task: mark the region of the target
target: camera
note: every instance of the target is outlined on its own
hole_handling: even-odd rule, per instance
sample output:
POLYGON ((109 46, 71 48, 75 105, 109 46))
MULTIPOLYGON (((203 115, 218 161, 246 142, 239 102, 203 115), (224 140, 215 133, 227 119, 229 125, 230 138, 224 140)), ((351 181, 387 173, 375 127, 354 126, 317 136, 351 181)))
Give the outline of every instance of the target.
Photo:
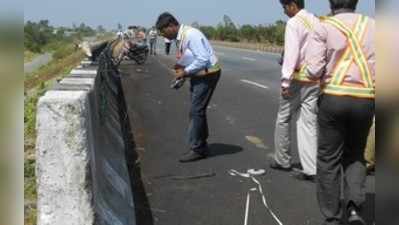
POLYGON ((185 79, 183 78, 178 78, 180 79, 176 79, 172 80, 172 84, 171 82, 170 88, 175 89, 176 89, 176 90, 180 88, 184 85, 185 79))
MULTIPOLYGON (((170 86, 170 88, 175 89, 176 89, 176 90, 180 88, 184 85, 185 79, 186 78, 180 78, 172 80, 172 82, 170 86)), ((185 69, 183 68, 185 67, 179 64, 175 64, 173 68, 176 71, 185 69)))

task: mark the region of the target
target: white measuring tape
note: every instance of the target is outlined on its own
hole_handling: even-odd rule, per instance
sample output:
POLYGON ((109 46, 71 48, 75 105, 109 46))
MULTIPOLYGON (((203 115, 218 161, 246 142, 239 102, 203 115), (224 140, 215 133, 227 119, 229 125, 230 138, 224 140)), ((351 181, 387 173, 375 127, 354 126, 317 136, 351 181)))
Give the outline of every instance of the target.
POLYGON ((260 194, 262 197, 262 202, 265 207, 279 225, 283 225, 283 224, 273 211, 270 208, 266 200, 266 198, 264 194, 262 186, 260 183, 254 176, 257 176, 265 174, 265 170, 262 169, 256 170, 253 169, 247 170, 247 173, 241 173, 235 170, 232 169, 227 172, 232 176, 238 176, 246 178, 251 178, 252 181, 257 184, 258 188, 252 188, 248 191, 247 195, 246 206, 244 222, 244 225, 248 224, 249 205, 250 199, 250 193, 254 191, 258 190, 260 194))

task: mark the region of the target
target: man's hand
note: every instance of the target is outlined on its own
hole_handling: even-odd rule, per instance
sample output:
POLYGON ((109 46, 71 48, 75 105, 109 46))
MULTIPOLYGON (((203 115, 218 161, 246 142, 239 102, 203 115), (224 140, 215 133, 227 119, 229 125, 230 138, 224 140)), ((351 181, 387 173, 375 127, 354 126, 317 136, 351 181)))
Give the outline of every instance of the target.
POLYGON ((187 75, 183 69, 176 69, 175 72, 175 79, 179 79, 185 77, 183 76, 187 75))
POLYGON ((284 98, 288 98, 292 96, 292 95, 289 90, 290 82, 289 80, 283 79, 281 85, 281 93, 284 98))
POLYGON ((283 97, 283 98, 287 98, 292 97, 292 94, 290 92, 288 87, 281 87, 281 93, 283 97))

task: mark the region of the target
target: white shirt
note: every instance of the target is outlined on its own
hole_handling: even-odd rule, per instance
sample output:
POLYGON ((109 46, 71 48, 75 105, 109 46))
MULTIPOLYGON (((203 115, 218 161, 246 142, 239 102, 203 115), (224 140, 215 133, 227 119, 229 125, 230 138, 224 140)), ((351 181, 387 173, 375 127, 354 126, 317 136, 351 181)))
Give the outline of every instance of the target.
POLYGON ((211 45, 203 33, 197 29, 189 26, 184 25, 180 25, 179 31, 177 37, 178 49, 182 55, 181 59, 178 61, 184 60, 185 72, 192 75, 204 69, 209 68, 217 64, 218 60, 211 45))

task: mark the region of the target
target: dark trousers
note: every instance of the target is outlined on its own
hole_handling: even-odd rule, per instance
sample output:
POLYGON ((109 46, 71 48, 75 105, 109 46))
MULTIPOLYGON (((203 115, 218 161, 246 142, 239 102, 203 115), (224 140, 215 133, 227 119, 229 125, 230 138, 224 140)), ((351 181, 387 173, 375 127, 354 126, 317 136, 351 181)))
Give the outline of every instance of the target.
POLYGON ((165 43, 165 52, 167 56, 168 54, 169 56, 170 52, 171 43, 165 43))
POLYGON ((360 208, 365 200, 366 163, 364 157, 364 150, 367 140, 368 133, 373 119, 375 107, 374 100, 366 99, 360 99, 349 97, 343 97, 328 95, 322 95, 319 100, 319 112, 318 117, 319 133, 317 159, 317 190, 319 205, 322 213, 326 220, 325 225, 338 225, 344 211, 350 202, 360 208), (341 181, 344 180, 344 190, 345 202, 342 206, 341 199, 341 181))
POLYGON ((156 39, 150 39, 149 43, 150 41, 150 55, 156 55, 156 39))
POLYGON ((203 153, 208 150, 207 139, 209 135, 209 131, 208 127, 206 110, 207 112, 207 107, 210 101, 219 79, 221 75, 221 71, 214 74, 202 77, 195 77, 191 78, 190 82, 191 86, 190 88, 191 98, 191 106, 189 118, 190 121, 188 131, 190 149, 198 153, 203 153))

